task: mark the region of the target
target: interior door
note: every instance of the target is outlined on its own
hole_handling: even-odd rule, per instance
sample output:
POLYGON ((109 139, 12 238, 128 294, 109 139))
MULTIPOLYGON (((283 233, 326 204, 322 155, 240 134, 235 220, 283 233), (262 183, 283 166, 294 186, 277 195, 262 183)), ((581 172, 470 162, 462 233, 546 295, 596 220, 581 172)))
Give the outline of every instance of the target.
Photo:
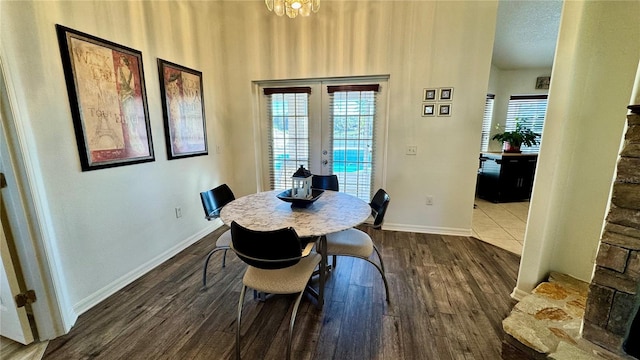
POLYGON ((386 131, 386 99, 387 77, 372 78, 354 78, 314 80, 291 82, 269 82, 258 85, 261 96, 260 108, 262 116, 261 125, 262 141, 264 148, 262 152, 262 189, 286 189, 291 186, 290 177, 301 164, 315 174, 338 174, 341 191, 357 196, 368 202, 374 190, 382 185, 386 131))
MULTIPOLYGON (((20 291, 16 273, 2 223, 0 220, 0 233, 2 265, 0 269, 1 274, 0 285, 0 335, 26 345, 34 341, 33 334, 30 327, 28 316, 24 307, 18 308, 15 302, 15 297, 20 291)), ((2 199, 0 194, 0 203, 2 199)))

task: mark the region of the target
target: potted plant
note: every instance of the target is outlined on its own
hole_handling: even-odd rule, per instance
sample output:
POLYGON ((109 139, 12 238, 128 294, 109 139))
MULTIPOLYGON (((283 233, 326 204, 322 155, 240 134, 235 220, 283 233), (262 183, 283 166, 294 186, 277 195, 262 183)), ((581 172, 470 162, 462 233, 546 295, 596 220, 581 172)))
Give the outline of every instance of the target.
POLYGON ((538 138, 540 134, 534 132, 530 129, 526 127, 516 119, 516 123, 515 130, 495 134, 492 138, 492 140, 496 140, 503 143, 503 151, 509 153, 519 153, 521 152, 520 148, 522 144, 529 146, 537 145, 540 142, 538 138))

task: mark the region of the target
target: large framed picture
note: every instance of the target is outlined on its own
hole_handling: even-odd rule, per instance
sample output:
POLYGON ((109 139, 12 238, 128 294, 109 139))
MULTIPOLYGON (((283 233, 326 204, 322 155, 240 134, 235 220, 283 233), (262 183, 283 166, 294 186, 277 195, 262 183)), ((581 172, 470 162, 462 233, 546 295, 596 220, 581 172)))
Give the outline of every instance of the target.
POLYGON ((155 160, 151 135, 141 52, 118 44, 56 24, 56 29, 61 55, 82 171, 92 170, 152 161, 155 160))
POLYGON ((165 134, 168 158, 173 159, 204 155, 208 155, 208 149, 206 133, 206 124, 203 99, 203 88, 202 73, 198 71, 160 59, 158 59, 158 65, 160 80, 160 86, 163 109, 165 134))

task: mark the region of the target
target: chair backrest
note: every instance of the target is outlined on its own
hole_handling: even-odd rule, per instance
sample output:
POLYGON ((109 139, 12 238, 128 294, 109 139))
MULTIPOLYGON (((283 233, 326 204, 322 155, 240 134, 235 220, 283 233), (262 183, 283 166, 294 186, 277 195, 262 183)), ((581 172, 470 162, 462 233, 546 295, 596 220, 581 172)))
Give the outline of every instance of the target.
POLYGON ((285 268, 294 265, 300 261, 302 253, 300 240, 297 234, 293 228, 286 228, 270 231, 256 231, 248 229, 240 225, 233 221, 231 225, 231 230, 233 249, 241 260, 252 266, 264 269, 276 269, 285 268))
POLYGON ((208 220, 214 219, 220 217, 220 212, 223 206, 234 200, 235 200, 235 196, 227 184, 223 184, 219 186, 210 190, 206 191, 200 193, 202 203, 205 216, 208 220))
POLYGON ((370 205, 374 219, 373 227, 377 229, 381 228, 384 221, 384 217, 389 203, 390 201, 390 197, 386 191, 382 189, 379 189, 371 200, 370 205))
POLYGON ((337 175, 313 175, 312 180, 312 188, 321 189, 326 190, 339 191, 339 186, 338 179, 337 175))

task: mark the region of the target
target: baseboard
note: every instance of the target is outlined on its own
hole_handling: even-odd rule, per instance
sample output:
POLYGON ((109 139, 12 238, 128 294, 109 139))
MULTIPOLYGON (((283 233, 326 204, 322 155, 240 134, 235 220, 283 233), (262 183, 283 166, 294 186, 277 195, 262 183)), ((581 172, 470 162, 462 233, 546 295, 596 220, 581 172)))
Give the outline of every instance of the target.
POLYGON ((514 288, 512 293, 510 294, 511 298, 516 299, 514 300, 520 301, 526 296, 530 294, 531 293, 518 289, 517 287, 515 288, 514 288))
POLYGON ((216 229, 220 226, 220 221, 215 221, 209 226, 179 243, 171 248, 125 275, 116 280, 82 300, 75 304, 73 308, 74 314, 76 318, 96 305, 105 299, 139 278, 156 267, 177 254, 216 229))
POLYGON ((461 236, 471 236, 472 234, 471 229, 457 228, 438 227, 420 226, 404 224, 385 223, 383 226, 384 231, 385 230, 407 232, 424 233, 444 235, 461 236))

